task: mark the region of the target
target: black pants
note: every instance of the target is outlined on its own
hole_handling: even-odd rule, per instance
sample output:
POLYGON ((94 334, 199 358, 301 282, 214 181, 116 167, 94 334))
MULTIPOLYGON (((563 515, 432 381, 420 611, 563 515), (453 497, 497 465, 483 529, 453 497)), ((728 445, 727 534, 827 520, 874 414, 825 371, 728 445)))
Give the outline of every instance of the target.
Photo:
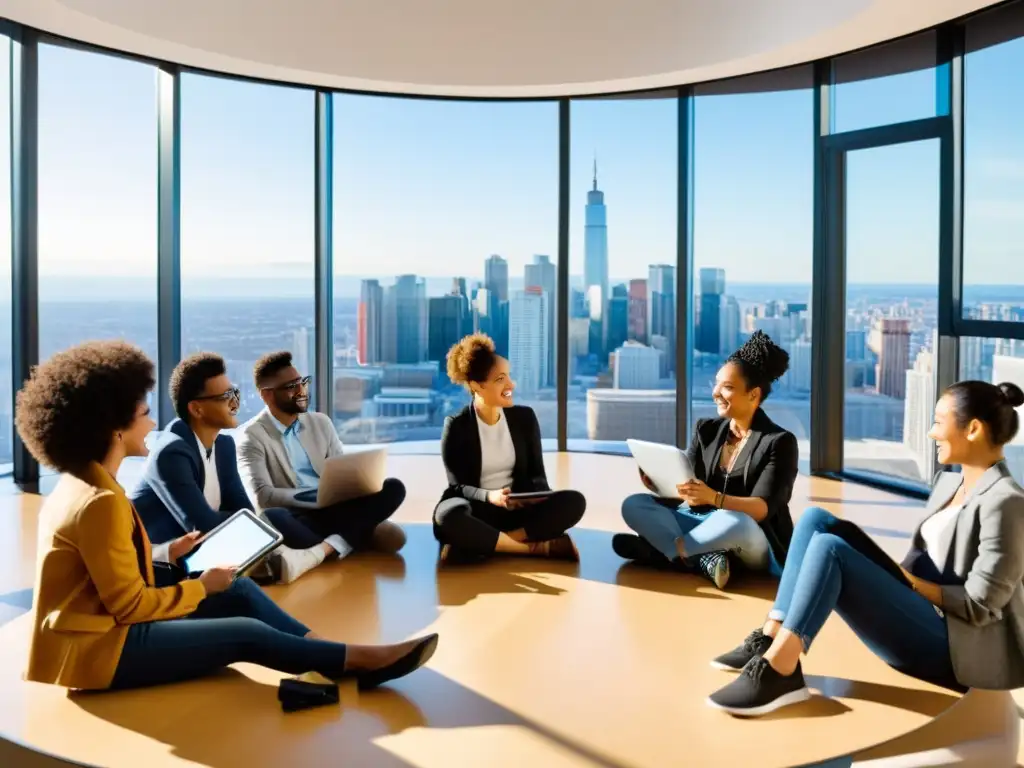
POLYGON ((442 500, 435 509, 433 519, 441 543, 450 545, 467 554, 484 555, 493 553, 500 533, 524 529, 528 540, 534 542, 546 541, 559 537, 579 522, 585 512, 586 500, 582 494, 573 490, 560 490, 538 503, 515 509, 507 509, 484 502, 473 501, 459 497, 442 500))
POLYGON ((330 678, 340 678, 345 672, 346 645, 304 637, 310 630, 283 611, 253 582, 243 577, 236 580, 228 590, 209 596, 201 602, 195 612, 183 618, 134 624, 130 628, 110 687, 115 690, 173 683, 203 677, 231 664, 239 662, 255 663, 288 674, 316 671, 330 678))
POLYGON ((407 490, 399 479, 389 478, 384 481, 382 489, 375 494, 338 503, 328 507, 313 510, 277 508, 266 509, 265 514, 275 528, 283 534, 285 546, 296 549, 304 549, 316 546, 330 535, 339 535, 355 550, 367 549, 371 545, 374 529, 390 517, 404 501, 407 490))

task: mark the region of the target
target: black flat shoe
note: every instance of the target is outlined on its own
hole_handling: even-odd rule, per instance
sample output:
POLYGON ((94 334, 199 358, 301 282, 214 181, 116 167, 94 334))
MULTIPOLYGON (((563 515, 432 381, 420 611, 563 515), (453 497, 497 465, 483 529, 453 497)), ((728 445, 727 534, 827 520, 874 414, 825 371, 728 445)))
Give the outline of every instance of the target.
POLYGON ((669 562, 664 555, 643 538, 634 534, 619 533, 612 536, 612 550, 623 559, 635 561, 642 564, 668 566, 669 562))
POLYGON ((379 669, 354 673, 359 690, 365 690, 375 688, 389 681, 403 677, 411 673, 427 663, 434 653, 438 642, 438 635, 434 633, 424 638, 418 643, 406 654, 391 664, 379 669))

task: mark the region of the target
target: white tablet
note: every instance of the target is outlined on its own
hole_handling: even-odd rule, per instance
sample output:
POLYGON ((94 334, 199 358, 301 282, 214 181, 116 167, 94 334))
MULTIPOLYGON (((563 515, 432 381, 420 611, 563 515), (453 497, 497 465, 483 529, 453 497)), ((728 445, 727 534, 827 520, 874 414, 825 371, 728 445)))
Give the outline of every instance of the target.
POLYGON ((626 443, 641 471, 651 480, 660 496, 668 498, 679 498, 677 486, 694 478, 694 472, 689 460, 684 451, 675 446, 632 439, 628 439, 626 443))
POLYGON ((382 491, 386 470, 387 449, 382 447, 352 450, 326 460, 321 474, 316 501, 317 507, 326 507, 336 503, 377 493, 382 491))
POLYGON ((190 574, 196 574, 215 567, 236 567, 240 573, 281 545, 283 538, 282 534, 249 510, 240 510, 201 538, 196 547, 182 559, 182 567, 190 574))

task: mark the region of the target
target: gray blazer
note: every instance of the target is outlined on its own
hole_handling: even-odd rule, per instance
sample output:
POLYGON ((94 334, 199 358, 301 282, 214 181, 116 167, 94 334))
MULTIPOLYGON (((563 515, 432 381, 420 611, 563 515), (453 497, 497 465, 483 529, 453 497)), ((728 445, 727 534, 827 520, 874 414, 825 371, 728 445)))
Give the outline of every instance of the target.
MULTIPOLYGON (((241 427, 241 436, 237 443, 239 467, 243 483, 249 496, 260 511, 272 507, 317 508, 315 503, 298 501, 294 497, 300 491, 296 474, 289 458, 282 434, 269 411, 265 409, 241 427)), ((333 423, 327 415, 315 411, 299 415, 300 425, 299 440, 309 457, 312 467, 318 474, 322 473, 325 460, 343 452, 343 447, 333 423)))
MULTIPOLYGON (((936 553, 936 562, 945 563, 965 582, 963 586, 942 586, 942 607, 948 627, 951 661, 958 681, 967 687, 1007 691, 1024 685, 1024 504, 1024 492, 1011 476, 1004 462, 1000 462, 985 472, 964 502, 958 516, 949 551, 936 553)), ((927 505, 928 516, 946 507, 961 485, 960 473, 944 472, 937 477, 927 505)), ((919 525, 914 535, 914 546, 920 549, 923 545, 919 525)))

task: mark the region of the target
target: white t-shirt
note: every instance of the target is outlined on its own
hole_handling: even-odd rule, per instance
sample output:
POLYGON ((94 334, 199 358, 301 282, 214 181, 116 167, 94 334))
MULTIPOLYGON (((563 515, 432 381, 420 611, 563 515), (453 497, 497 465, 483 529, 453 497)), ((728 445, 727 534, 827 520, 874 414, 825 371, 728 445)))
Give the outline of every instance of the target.
POLYGON ((937 558, 940 551, 948 553, 950 544, 955 533, 958 516, 962 505, 951 505, 935 513, 923 523, 920 531, 927 553, 940 572, 945 568, 946 562, 938 562, 937 558))
POLYGON ((499 420, 493 425, 488 425, 477 415, 477 422, 481 447, 481 470, 480 487, 486 490, 499 490, 512 485, 513 471, 516 458, 514 446, 503 410, 499 410, 499 420))
POLYGON ((196 438, 201 458, 204 462, 205 468, 205 478, 203 492, 205 498, 210 507, 215 511, 219 511, 221 503, 221 491, 216 467, 215 444, 210 450, 207 456, 207 450, 197 435, 196 438))

